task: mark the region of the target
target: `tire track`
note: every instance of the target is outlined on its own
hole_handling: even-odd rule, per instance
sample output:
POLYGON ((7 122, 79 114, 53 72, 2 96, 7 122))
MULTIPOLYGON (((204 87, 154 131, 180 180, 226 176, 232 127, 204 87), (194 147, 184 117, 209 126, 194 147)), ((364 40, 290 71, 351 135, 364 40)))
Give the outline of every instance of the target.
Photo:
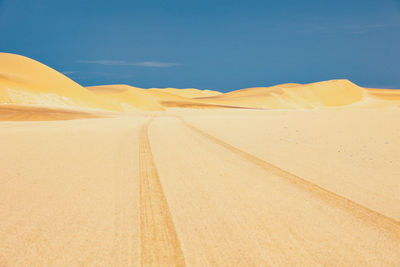
POLYGON ((113 238, 114 236, 113 244, 114 250, 113 265, 116 266, 121 266, 122 250, 122 242, 123 244, 122 237, 122 220, 123 222, 122 214, 123 214, 121 209, 125 207, 124 206, 122 199, 122 184, 121 179, 122 178, 118 177, 114 180, 114 233, 113 238))
POLYGON ((359 204, 349 199, 327 190, 296 175, 282 169, 247 152, 233 146, 215 137, 188 123, 182 117, 174 116, 177 118, 186 126, 195 132, 204 137, 213 143, 219 145, 250 162, 262 168, 269 173, 279 177, 296 186, 323 200, 330 205, 342 209, 366 223, 378 228, 385 229, 394 239, 400 239, 400 222, 394 219, 359 204))
POLYGON ((184 256, 178 239, 172 219, 156 168, 151 150, 148 134, 148 128, 153 118, 151 118, 147 123, 142 126, 140 134, 139 155, 140 199, 140 225, 141 247, 141 266, 185 266, 184 256))

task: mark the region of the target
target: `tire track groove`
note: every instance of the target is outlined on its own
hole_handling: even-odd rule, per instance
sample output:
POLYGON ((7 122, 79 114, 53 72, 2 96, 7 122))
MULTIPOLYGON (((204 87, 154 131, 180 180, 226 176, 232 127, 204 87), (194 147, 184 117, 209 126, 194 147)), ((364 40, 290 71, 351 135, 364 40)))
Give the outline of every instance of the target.
POLYGON ((296 186, 323 200, 330 205, 341 209, 348 212, 364 222, 381 229, 385 229, 394 238, 400 240, 400 222, 394 219, 359 204, 349 199, 332 192, 319 186, 319 185, 312 183, 307 180, 280 168, 251 154, 233 146, 209 134, 185 121, 182 117, 176 116, 182 123, 195 132, 204 137, 213 143, 219 145, 250 162, 266 170, 267 172, 279 177, 296 186))
POLYGON ((168 206, 154 161, 148 135, 148 128, 153 118, 151 118, 147 123, 143 125, 140 132, 139 155, 140 199, 140 225, 141 247, 141 266, 185 266, 184 255, 178 238, 176 232, 168 206))

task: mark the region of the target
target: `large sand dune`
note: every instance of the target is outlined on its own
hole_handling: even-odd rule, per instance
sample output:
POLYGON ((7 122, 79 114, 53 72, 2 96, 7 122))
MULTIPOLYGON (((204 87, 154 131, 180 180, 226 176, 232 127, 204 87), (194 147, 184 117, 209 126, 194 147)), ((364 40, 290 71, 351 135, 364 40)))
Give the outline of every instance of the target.
POLYGON ((57 107, 67 107, 90 108, 120 111, 122 110, 117 107, 105 99, 97 96, 86 90, 81 86, 62 74, 51 68, 34 60, 18 55, 4 53, 0 53, 0 104, 23 105, 35 105, 57 107))

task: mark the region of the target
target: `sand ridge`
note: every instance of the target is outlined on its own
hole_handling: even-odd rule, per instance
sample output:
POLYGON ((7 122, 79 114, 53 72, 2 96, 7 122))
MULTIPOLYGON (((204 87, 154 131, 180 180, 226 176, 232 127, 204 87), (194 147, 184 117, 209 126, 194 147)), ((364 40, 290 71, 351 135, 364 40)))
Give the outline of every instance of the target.
POLYGON ((254 108, 292 109, 301 108, 311 108, 322 107, 343 106, 348 105, 362 100, 364 95, 364 89, 354 84, 347 80, 333 80, 301 85, 299 84, 286 84, 269 87, 260 87, 243 89, 216 96, 200 98, 210 103, 225 104, 235 106, 254 108))

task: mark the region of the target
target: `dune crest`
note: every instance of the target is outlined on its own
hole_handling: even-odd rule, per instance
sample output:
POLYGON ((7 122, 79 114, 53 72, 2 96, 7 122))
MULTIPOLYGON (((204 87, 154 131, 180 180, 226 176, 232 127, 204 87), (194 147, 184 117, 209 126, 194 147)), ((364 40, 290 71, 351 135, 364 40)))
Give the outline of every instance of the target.
POLYGON ((301 85, 302 84, 286 84, 269 87, 259 87, 243 89, 235 91, 212 97, 200 98, 203 100, 212 103, 226 104, 250 108, 269 108, 278 109, 309 108, 322 107, 343 106, 352 104, 363 99, 365 93, 364 89, 347 80, 332 80, 325 81, 301 85))
MULTIPOLYGON (((159 90, 145 89, 135 87, 127 85, 104 85, 102 86, 98 86, 86 87, 90 91, 105 97, 111 101, 115 101, 115 106, 119 103, 124 108, 125 112, 129 112, 131 110, 138 110, 151 111, 164 110, 167 108, 192 108, 196 109, 235 108, 234 106, 215 104, 200 100, 182 96, 178 94, 175 94, 163 89, 159 90)), ((175 89, 178 90, 185 90, 183 89, 175 89)))

